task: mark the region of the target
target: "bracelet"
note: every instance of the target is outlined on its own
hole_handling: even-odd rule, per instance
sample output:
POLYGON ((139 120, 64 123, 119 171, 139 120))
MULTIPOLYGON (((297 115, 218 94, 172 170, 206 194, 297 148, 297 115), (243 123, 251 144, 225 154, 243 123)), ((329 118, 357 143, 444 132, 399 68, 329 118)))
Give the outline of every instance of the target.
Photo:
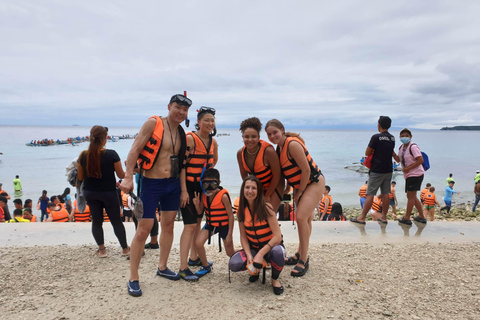
POLYGON ((271 249, 270 250, 274 249, 273 248, 268 242, 267 244, 271 249))

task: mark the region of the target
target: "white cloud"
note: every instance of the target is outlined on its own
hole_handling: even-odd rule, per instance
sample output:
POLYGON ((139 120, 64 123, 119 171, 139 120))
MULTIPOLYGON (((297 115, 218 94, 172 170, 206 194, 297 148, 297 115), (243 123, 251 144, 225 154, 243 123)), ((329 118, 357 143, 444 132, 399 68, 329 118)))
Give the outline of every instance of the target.
POLYGON ((478 11, 480 4, 472 1, 405 1, 398 3, 379 1, 344 1, 335 3, 324 1, 250 1, 234 2, 214 1, 140 2, 118 1, 25 1, 19 2, 11 0, 0 4, 0 35, 3 41, 0 53, 0 107, 5 110, 0 123, 15 123, 27 113, 34 119, 43 117, 45 113, 66 110, 77 119, 73 123, 89 125, 101 118, 107 125, 139 125, 152 113, 166 112, 166 103, 172 94, 188 90, 195 106, 208 105, 216 107, 219 125, 237 125, 242 119, 255 115, 266 120, 275 117, 298 126, 370 126, 382 114, 391 115, 394 125, 418 128, 439 128, 446 125, 474 125, 480 122, 479 97, 480 52, 478 11))

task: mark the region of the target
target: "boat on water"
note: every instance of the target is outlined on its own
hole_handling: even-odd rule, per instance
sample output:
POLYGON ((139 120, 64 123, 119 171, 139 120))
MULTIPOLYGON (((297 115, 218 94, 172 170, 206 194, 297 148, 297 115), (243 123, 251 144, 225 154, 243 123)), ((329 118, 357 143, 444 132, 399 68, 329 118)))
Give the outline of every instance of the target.
MULTIPOLYGON (((348 165, 343 168, 346 169, 354 171, 361 173, 368 173, 369 171, 369 169, 362 164, 357 162, 358 163, 352 163, 352 165, 348 165)), ((394 163, 392 168, 394 173, 402 172, 402 170, 401 166, 395 163, 394 163)))
POLYGON ((218 132, 217 137, 224 136, 230 136, 230 133, 219 133, 218 132))

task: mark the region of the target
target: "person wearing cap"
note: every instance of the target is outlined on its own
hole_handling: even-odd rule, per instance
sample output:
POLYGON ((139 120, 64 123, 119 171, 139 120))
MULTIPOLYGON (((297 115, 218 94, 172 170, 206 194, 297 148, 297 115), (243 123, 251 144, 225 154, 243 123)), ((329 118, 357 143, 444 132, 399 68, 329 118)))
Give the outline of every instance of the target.
POLYGON ((398 155, 394 156, 395 160, 402 163, 402 169, 405 180, 405 190, 407 197, 407 202, 406 211, 404 217, 398 221, 403 224, 411 225, 412 223, 410 219, 411 214, 414 206, 420 214, 413 219, 416 221, 422 223, 426 223, 426 221, 422 204, 420 200, 417 196, 417 192, 421 190, 421 186, 424 177, 423 158, 422 154, 418 146, 411 142, 412 134, 408 128, 405 128, 400 131, 400 139, 402 143, 399 148, 398 155))
POLYGON ((7 200, 10 200, 11 198, 8 193, 4 190, 3 191, 3 187, 2 189, 3 185, 4 184, 0 183, 0 196, 5 196, 7 200))
POLYGON ((480 170, 477 170, 476 173, 476 175, 474 179, 476 184, 477 183, 480 181, 480 170))
MULTIPOLYGON (((365 219, 373 204, 374 197, 377 193, 379 188, 381 192, 382 203, 389 204, 389 194, 391 190, 390 184, 392 176, 393 166, 392 157, 396 156, 394 151, 395 143, 395 137, 387 131, 391 126, 391 119, 387 116, 380 116, 378 121, 377 128, 379 133, 373 135, 366 149, 365 154, 367 157, 373 153, 372 162, 372 167, 370 168, 368 181, 367 194, 365 202, 360 216, 356 218, 351 218, 350 221, 356 223, 365 224, 365 219)), ((389 207, 387 204, 382 207, 382 217, 376 220, 382 223, 387 223, 387 215, 389 207)))
POLYGON ((152 116, 143 125, 138 133, 126 160, 126 173, 120 187, 123 192, 130 193, 133 189, 133 175, 137 161, 140 168, 140 198, 143 203, 143 215, 139 221, 137 230, 131 244, 130 259, 130 274, 127 288, 130 295, 137 297, 142 295, 139 282, 139 266, 144 247, 153 225, 157 206, 160 205, 161 222, 160 247, 160 254, 157 275, 172 280, 180 280, 180 275, 166 267, 173 240, 174 222, 179 207, 184 207, 188 200, 188 193, 186 187, 186 174, 184 166, 186 149, 186 135, 180 124, 187 119, 188 111, 193 102, 184 95, 177 94, 172 96, 168 105, 168 113, 167 117, 152 116))

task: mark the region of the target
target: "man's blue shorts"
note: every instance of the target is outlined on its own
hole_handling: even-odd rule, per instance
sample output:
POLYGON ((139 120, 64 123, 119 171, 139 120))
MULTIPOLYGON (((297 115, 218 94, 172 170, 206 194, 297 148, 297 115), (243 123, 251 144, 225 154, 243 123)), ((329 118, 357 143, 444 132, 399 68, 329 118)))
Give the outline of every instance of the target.
POLYGON ((202 229, 207 230, 212 232, 212 235, 219 233, 220 236, 224 241, 228 235, 229 227, 228 225, 220 227, 215 227, 209 224, 205 223, 202 229))
POLYGON ((149 218, 153 219, 155 216, 157 205, 160 209, 160 211, 178 211, 180 201, 181 187, 179 178, 150 179, 143 176, 140 181, 141 185, 141 191, 140 198, 143 203, 143 212, 144 210, 143 218, 149 218))

